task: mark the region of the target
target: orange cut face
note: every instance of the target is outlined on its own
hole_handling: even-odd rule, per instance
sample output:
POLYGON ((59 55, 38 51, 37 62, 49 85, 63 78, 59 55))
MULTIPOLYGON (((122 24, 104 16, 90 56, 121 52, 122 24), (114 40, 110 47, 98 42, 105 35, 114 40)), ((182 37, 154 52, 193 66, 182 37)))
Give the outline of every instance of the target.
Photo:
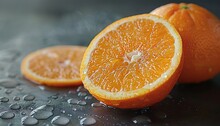
POLYGON ((138 89, 157 80, 170 66, 174 53, 174 40, 172 36, 164 25, 160 23, 156 23, 151 20, 147 20, 139 19, 132 22, 122 24, 115 29, 105 34, 98 42, 90 57, 91 62, 89 62, 88 67, 88 77, 96 86, 100 86, 100 88, 107 90, 111 92, 128 91, 138 89))
POLYGON ((79 71, 84 52, 86 48, 87 47, 77 46, 54 46, 56 47, 51 47, 40 50, 37 51, 30 54, 22 60, 21 70, 24 76, 32 81, 42 84, 45 84, 51 86, 66 86, 77 85, 81 84, 80 73, 79 71))

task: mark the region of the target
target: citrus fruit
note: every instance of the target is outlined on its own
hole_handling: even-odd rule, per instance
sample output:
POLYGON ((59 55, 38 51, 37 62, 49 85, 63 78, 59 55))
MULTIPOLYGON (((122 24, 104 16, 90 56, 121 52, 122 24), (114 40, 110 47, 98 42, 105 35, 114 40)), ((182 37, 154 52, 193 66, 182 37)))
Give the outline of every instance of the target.
POLYGON ((80 69, 80 73, 84 86, 94 97, 108 105, 120 108, 140 108, 151 105, 160 101, 167 96, 175 84, 181 72, 182 56, 182 43, 181 38, 178 33, 172 25, 163 19, 152 15, 145 14, 141 15, 138 15, 121 19, 108 26, 95 37, 91 42, 84 55, 80 69))
POLYGON ((69 86, 82 84, 80 77, 79 69, 84 52, 86 48, 87 47, 77 46, 53 46, 55 47, 51 47, 39 50, 30 54, 23 59, 21 66, 21 71, 24 76, 28 79, 32 81, 40 84, 44 84, 50 86, 69 86))
POLYGON ((179 82, 184 83, 196 83, 207 80, 212 78, 220 72, 220 20, 210 12, 204 8, 194 4, 188 4, 182 3, 178 4, 172 3, 173 4, 168 4, 160 7, 152 11, 151 14, 157 15, 166 19, 172 24, 173 24, 178 31, 181 36, 183 43, 184 59, 184 63, 182 72, 180 76, 179 82))

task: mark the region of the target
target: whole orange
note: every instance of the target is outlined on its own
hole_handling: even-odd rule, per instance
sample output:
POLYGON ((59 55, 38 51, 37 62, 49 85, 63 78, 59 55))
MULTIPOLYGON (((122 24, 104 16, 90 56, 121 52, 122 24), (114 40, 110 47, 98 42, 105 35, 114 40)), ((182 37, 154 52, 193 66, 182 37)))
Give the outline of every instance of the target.
POLYGON ((180 34, 183 42, 184 61, 183 70, 179 78, 179 82, 184 83, 196 83, 207 80, 212 78, 220 72, 220 20, 213 14, 204 8, 200 6, 193 4, 188 4, 182 3, 178 4, 172 3, 160 7, 152 11, 151 13, 162 17, 166 19, 173 24, 180 34))

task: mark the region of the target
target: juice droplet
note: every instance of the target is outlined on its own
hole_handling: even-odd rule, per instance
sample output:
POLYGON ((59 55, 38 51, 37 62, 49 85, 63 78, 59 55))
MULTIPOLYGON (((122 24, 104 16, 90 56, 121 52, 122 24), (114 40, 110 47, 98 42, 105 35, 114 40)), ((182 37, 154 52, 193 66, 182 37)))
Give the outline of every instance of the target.
POLYGON ((167 78, 169 76, 165 75, 164 74, 164 78, 167 78))
POLYGON ((15 114, 12 112, 6 111, 4 111, 0 113, 0 118, 5 119, 10 119, 14 118, 15 114))
POLYGON ((70 98, 72 99, 68 99, 67 102, 70 104, 74 105, 78 104, 79 100, 77 99, 70 98))
POLYGON ((15 103, 13 105, 12 103, 9 107, 11 108, 9 109, 15 110, 19 110, 21 107, 19 104, 15 103))
POLYGON ((8 98, 4 97, 0 97, 0 101, 3 102, 8 102, 10 100, 8 98))
POLYGON ((1 86, 5 88, 14 88, 19 84, 16 80, 10 79, 0 79, 0 86, 1 86))
POLYGON ((149 117, 142 115, 138 116, 137 116, 132 119, 133 123, 138 124, 147 124, 151 123, 151 119, 149 117))
POLYGON ((80 120, 80 122, 81 125, 92 125, 96 123, 96 120, 94 118, 90 117, 86 117, 80 120))
POLYGON ((47 119, 53 115, 53 109, 55 109, 51 106, 47 105, 43 105, 33 110, 30 114, 30 115, 39 120, 43 120, 47 119))
POLYGON ((52 120, 51 123, 55 125, 62 126, 63 126, 67 125, 70 121, 68 118, 59 116, 55 116, 52 120))
POLYGON ((24 95, 23 99, 26 101, 33 101, 35 98, 35 96, 31 95, 24 95))
POLYGON ((25 117, 21 118, 21 124, 24 125, 34 125, 38 124, 38 120, 33 117, 29 116, 23 116, 25 117))

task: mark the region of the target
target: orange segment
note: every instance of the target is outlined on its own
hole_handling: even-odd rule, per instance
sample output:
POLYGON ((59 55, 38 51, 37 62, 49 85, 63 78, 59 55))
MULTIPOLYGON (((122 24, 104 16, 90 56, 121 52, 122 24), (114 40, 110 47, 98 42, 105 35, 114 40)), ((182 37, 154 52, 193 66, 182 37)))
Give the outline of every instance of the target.
POLYGON ((77 46, 53 46, 55 47, 44 48, 46 49, 39 50, 30 54, 26 57, 23 59, 21 67, 22 74, 27 78, 33 81, 41 84, 45 84, 51 86, 66 86, 77 85, 81 84, 81 81, 79 71, 80 66, 84 52, 86 48, 87 47, 77 46))
POLYGON ((174 85, 180 73, 181 67, 182 48, 181 39, 175 28, 166 21, 156 16, 144 14, 130 17, 122 19, 110 25, 106 28, 94 38, 85 52, 81 66, 81 77, 85 87, 93 95, 98 99, 106 104, 121 108, 137 108, 151 105, 163 99, 170 91, 174 85), (156 90, 156 95, 153 97, 148 97, 153 94, 156 90), (167 89, 161 89, 165 85, 167 89), (147 99, 146 102, 142 100, 147 99))

